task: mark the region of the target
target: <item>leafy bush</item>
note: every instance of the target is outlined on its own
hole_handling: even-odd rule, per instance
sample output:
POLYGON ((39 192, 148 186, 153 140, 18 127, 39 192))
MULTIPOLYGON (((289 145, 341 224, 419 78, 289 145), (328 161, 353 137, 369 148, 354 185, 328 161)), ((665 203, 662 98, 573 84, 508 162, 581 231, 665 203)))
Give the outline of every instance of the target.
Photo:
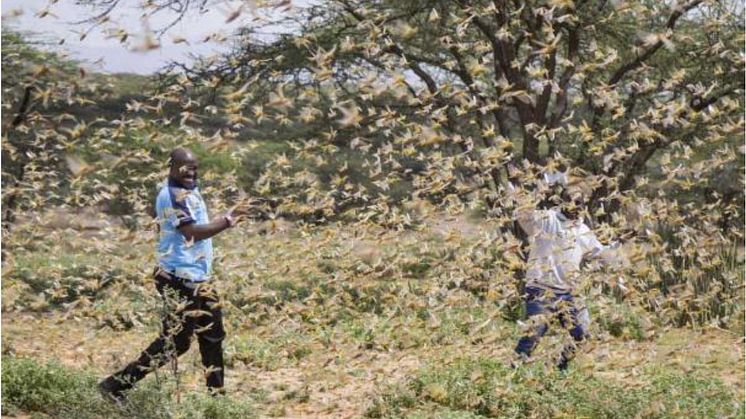
POLYGON ((198 394, 190 394, 184 401, 178 410, 174 413, 174 418, 194 419, 222 419, 249 418, 257 416, 248 402, 235 401, 225 397, 212 397, 203 393, 198 394))
POLYGON ((18 410, 29 412, 42 412, 52 416, 61 417, 102 417, 116 415, 114 406, 107 404, 98 394, 96 388, 96 381, 93 377, 76 374, 55 363, 40 363, 32 359, 16 358, 3 356, 2 361, 2 414, 8 414, 18 410))

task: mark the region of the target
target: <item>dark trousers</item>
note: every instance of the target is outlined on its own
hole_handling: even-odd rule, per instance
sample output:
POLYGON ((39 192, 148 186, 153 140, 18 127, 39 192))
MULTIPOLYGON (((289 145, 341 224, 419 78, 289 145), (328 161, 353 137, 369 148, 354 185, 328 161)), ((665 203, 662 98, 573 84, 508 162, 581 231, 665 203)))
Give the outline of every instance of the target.
MULTIPOLYGON (((586 327, 581 318, 583 311, 577 308, 570 293, 552 292, 533 287, 526 287, 526 309, 528 318, 547 313, 553 318, 559 320, 560 326, 569 331, 575 342, 583 341, 587 335, 586 327)), ((548 330, 548 323, 544 321, 520 339, 515 349, 518 354, 530 356, 537 345, 539 340, 548 330)), ((568 344, 564 348, 557 366, 561 369, 566 369, 569 361, 573 358, 575 350, 575 344, 568 344)))
POLYGON ((127 390, 149 373, 186 352, 189 349, 193 333, 197 335, 202 362, 206 370, 206 384, 210 390, 220 390, 224 384, 222 341, 225 335, 218 295, 208 284, 202 284, 194 289, 188 287, 180 280, 156 269, 155 278, 157 290, 164 300, 167 309, 163 320, 161 334, 141 354, 138 359, 107 379, 117 381, 120 390, 127 390))

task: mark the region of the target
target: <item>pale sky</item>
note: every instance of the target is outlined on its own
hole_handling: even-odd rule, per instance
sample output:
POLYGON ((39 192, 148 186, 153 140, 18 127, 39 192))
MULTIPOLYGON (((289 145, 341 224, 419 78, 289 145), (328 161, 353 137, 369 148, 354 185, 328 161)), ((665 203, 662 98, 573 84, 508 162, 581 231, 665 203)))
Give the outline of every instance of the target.
MULTIPOLYGON (((215 42, 204 43, 203 38, 217 31, 227 36, 238 27, 245 25, 257 25, 253 18, 250 8, 245 6, 241 15, 230 23, 226 23, 228 16, 244 2, 229 0, 210 8, 208 12, 201 15, 195 11, 187 15, 160 39, 160 48, 145 52, 131 51, 143 44, 144 24, 141 18, 140 0, 123 0, 112 16, 114 23, 94 29, 81 42, 80 33, 86 26, 72 24, 92 15, 92 8, 76 5, 74 0, 61 0, 49 7, 50 0, 2 0, 2 26, 34 33, 45 39, 55 41, 51 48, 56 51, 63 49, 69 53, 71 57, 93 63, 102 59, 100 64, 93 66, 92 70, 111 73, 122 72, 132 72, 142 74, 153 73, 171 60, 188 61, 188 54, 208 55, 229 49, 229 41, 222 45, 215 42), (133 34, 124 44, 113 38, 106 39, 105 31, 122 27, 133 34), (39 12, 48 7, 51 14, 42 18, 38 17, 39 12), (176 36, 186 39, 189 43, 173 43, 176 36), (65 44, 56 47, 56 42, 65 38, 65 44)), ((155 30, 168 24, 177 15, 162 12, 148 21, 150 28, 155 30)), ((308 4, 307 0, 292 0, 293 9, 282 13, 289 13, 308 4)), ((272 28, 272 32, 280 32, 280 28, 272 28)))

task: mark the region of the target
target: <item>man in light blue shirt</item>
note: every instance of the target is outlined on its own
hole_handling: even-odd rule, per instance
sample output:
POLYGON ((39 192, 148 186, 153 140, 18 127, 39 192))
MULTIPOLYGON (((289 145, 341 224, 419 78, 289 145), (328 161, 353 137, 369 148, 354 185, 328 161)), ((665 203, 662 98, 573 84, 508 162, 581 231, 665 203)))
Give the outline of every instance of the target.
POLYGON ((99 388, 104 395, 118 402, 124 401, 124 391, 130 388, 148 373, 187 351, 193 334, 197 334, 202 363, 206 369, 206 384, 213 394, 221 393, 224 383, 222 344, 225 335, 218 296, 210 284, 211 267, 213 254, 211 237, 235 225, 230 213, 210 221, 205 203, 197 186, 198 160, 190 150, 178 148, 172 151, 169 162, 170 170, 167 182, 161 187, 156 200, 156 213, 159 227, 158 264, 154 274, 157 288, 169 307, 169 313, 163 321, 163 329, 159 337, 144 350, 138 359, 100 383, 99 388))
POLYGON ((212 260, 212 238, 190 241, 180 230, 188 226, 210 224, 206 206, 199 191, 198 187, 186 188, 181 185, 174 178, 169 178, 166 185, 161 188, 156 200, 156 212, 159 223, 160 235, 157 258, 160 268, 178 277, 195 282, 203 282, 209 279, 212 260))

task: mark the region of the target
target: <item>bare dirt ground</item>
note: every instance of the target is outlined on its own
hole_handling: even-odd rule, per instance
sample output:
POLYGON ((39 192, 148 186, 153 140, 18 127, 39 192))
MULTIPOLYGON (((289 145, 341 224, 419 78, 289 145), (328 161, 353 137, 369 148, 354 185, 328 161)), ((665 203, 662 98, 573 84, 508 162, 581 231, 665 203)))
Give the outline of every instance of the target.
MULTIPOLYGON (((269 370, 248 367, 239 363, 228 369, 226 378, 230 395, 235 398, 251 397, 258 392, 266 395, 264 403, 267 409, 264 414, 282 417, 315 417, 348 418, 361 416, 370 404, 376 390, 387 384, 394 384, 419 368, 434 362, 446 364, 451 360, 464 356, 482 356, 508 360, 511 343, 503 342, 449 345, 439 348, 437 352, 418 349, 389 351, 363 350, 352 347, 318 348, 295 366, 269 370)), ((653 341, 638 342, 634 341, 590 342, 576 361, 577 367, 589 370, 594 374, 627 381, 631 385, 637 385, 636 375, 642 366, 658 365, 690 372, 696 369, 718 377, 736 391, 743 392, 744 374, 744 340, 732 332, 714 329, 706 330, 671 329, 653 341)), ((42 316, 17 313, 3 316, 2 325, 6 351, 43 360, 57 360, 70 367, 90 369, 104 376, 136 356, 155 335, 155 330, 116 331, 106 328, 96 330, 84 321, 65 319, 60 316, 42 316)), ((199 391, 202 385, 199 370, 198 351, 194 348, 180 360, 185 390, 199 391)))

